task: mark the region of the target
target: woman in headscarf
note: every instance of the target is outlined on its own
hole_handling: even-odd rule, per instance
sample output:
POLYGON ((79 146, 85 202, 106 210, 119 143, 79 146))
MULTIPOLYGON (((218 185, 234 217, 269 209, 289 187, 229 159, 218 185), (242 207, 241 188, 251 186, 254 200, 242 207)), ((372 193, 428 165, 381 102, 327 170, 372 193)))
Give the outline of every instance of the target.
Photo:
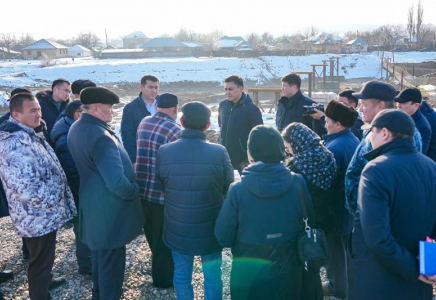
MULTIPOLYGON (((282 135, 285 142, 286 151, 293 156, 285 163, 289 170, 303 176, 306 182, 313 204, 315 224, 314 228, 323 230, 327 234, 333 225, 333 220, 328 200, 327 190, 334 184, 337 173, 337 169, 333 154, 324 146, 320 142, 321 140, 317 134, 303 124, 294 122, 289 125, 283 130, 282 135)), ((323 299, 322 287, 318 269, 309 269, 309 271, 303 271, 303 281, 301 299, 308 300, 314 300, 323 299)))

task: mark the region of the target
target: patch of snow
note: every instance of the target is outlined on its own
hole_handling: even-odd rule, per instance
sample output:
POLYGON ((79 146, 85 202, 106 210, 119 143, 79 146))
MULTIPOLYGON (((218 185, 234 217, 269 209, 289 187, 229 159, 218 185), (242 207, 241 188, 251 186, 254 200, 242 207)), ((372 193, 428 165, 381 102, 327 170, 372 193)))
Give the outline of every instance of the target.
POLYGON ((426 91, 432 91, 436 90, 436 86, 432 85, 422 85, 420 86, 419 87, 419 88, 424 89, 426 91))
POLYGON ((6 92, 2 91, 0 91, 0 106, 4 106, 8 105, 8 102, 9 96, 6 92))

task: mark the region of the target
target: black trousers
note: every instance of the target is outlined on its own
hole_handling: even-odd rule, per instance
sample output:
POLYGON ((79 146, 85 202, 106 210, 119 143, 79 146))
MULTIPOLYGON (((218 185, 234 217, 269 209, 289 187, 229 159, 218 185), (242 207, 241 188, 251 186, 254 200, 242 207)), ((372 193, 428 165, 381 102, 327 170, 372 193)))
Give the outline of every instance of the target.
POLYGON ((300 299, 303 300, 323 300, 324 298, 322 290, 322 287, 320 275, 320 269, 310 269, 307 272, 303 267, 302 285, 300 299))
POLYGON ((143 208, 146 220, 144 229, 145 235, 152 253, 152 269, 153 287, 168 288, 173 286, 174 268, 174 264, 171 251, 164 243, 162 239, 164 212, 164 205, 147 201, 143 201, 143 208))
POLYGON ((43 300, 50 299, 49 292, 49 287, 52 276, 51 274, 55 258, 56 236, 57 230, 39 237, 29 238, 25 238, 28 250, 29 250, 29 260, 27 274, 28 278, 29 294, 31 300, 43 300))
POLYGON ((348 295, 348 284, 347 267, 347 263, 346 242, 348 235, 340 235, 331 234, 327 235, 328 249, 328 256, 325 267, 327 272, 327 277, 328 277, 330 286, 336 296, 343 299, 346 299, 348 295))
POLYGON ((86 271, 90 271, 92 270, 92 266, 91 251, 87 245, 82 243, 79 239, 79 233, 78 235, 79 225, 79 220, 78 216, 77 216, 72 219, 73 225, 73 230, 75 235, 76 253, 77 260, 78 264, 80 270, 86 271))
POLYGON ((126 246, 108 250, 91 250, 92 260, 92 278, 93 282, 92 293, 92 300, 117 300, 121 298, 122 294, 122 288, 124 277, 126 258, 126 246))

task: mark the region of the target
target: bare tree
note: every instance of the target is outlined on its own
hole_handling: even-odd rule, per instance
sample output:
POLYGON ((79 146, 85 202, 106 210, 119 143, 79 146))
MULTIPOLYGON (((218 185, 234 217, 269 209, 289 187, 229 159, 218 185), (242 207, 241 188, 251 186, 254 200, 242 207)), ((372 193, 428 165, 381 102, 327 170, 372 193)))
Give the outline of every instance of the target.
POLYGON ((15 36, 12 34, 9 33, 5 34, 1 34, 0 37, 0 46, 6 48, 8 53, 9 52, 10 52, 12 46, 16 45, 16 41, 17 43, 15 36))
POLYGON ((189 32, 185 29, 187 28, 181 27, 178 32, 174 35, 174 38, 180 41, 188 41, 193 40, 190 37, 191 34, 192 36, 192 31, 190 35, 189 32))
POLYGON ((274 41, 274 36, 268 32, 264 32, 261 37, 262 42, 267 45, 269 45, 273 43, 274 41))
POLYGON ((98 36, 95 34, 90 32, 88 33, 80 33, 72 40, 73 44, 76 44, 81 45, 87 48, 91 48, 95 46, 99 41, 100 40, 98 36))
POLYGON ((357 32, 355 31, 348 31, 346 32, 345 32, 344 36, 349 40, 353 40, 357 38, 358 38, 357 32))
POLYGON ((436 26, 432 24, 423 24, 421 34, 421 40, 419 44, 419 49, 421 49, 425 47, 434 47, 436 43, 436 26))
POLYGON ((400 25, 384 25, 380 28, 381 32, 382 38, 386 47, 387 45, 392 54, 392 61, 394 64, 395 60, 395 56, 394 58, 395 51, 394 51, 403 37, 405 32, 402 26, 400 25))
POLYGON ((315 36, 319 33, 319 29, 313 26, 306 28, 299 32, 302 37, 306 40, 311 38, 315 36))
POLYGON ((260 45, 262 40, 259 34, 255 33, 250 33, 246 38, 247 42, 251 44, 251 45, 254 50, 258 49, 259 45, 260 45))
POLYGON ((424 11, 423 6, 421 3, 421 0, 419 0, 417 8, 417 18, 415 28, 416 26, 416 41, 418 44, 420 43, 423 23, 423 15, 424 11))
POLYGON ((28 33, 26 35, 22 34, 18 41, 18 44, 24 46, 24 47, 29 45, 35 41, 32 35, 28 33))
POLYGON ((414 11, 414 5, 412 4, 409 8, 408 15, 407 32, 408 32, 409 40, 409 48, 410 48, 414 39, 415 35, 415 30, 414 11))

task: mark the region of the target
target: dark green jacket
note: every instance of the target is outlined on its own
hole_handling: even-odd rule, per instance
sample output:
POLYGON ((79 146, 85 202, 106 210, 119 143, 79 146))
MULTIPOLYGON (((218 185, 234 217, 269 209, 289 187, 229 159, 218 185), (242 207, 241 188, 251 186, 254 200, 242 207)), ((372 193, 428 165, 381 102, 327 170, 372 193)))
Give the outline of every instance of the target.
POLYGON ((80 183, 79 196, 80 200, 79 219, 79 237, 84 244, 88 245, 91 250, 108 250, 124 246, 141 234, 145 220, 143 216, 138 193, 139 189, 136 183, 133 168, 129 157, 122 144, 110 128, 108 124, 89 114, 84 113, 81 118, 71 126, 68 137, 68 145, 80 176, 80 183))

